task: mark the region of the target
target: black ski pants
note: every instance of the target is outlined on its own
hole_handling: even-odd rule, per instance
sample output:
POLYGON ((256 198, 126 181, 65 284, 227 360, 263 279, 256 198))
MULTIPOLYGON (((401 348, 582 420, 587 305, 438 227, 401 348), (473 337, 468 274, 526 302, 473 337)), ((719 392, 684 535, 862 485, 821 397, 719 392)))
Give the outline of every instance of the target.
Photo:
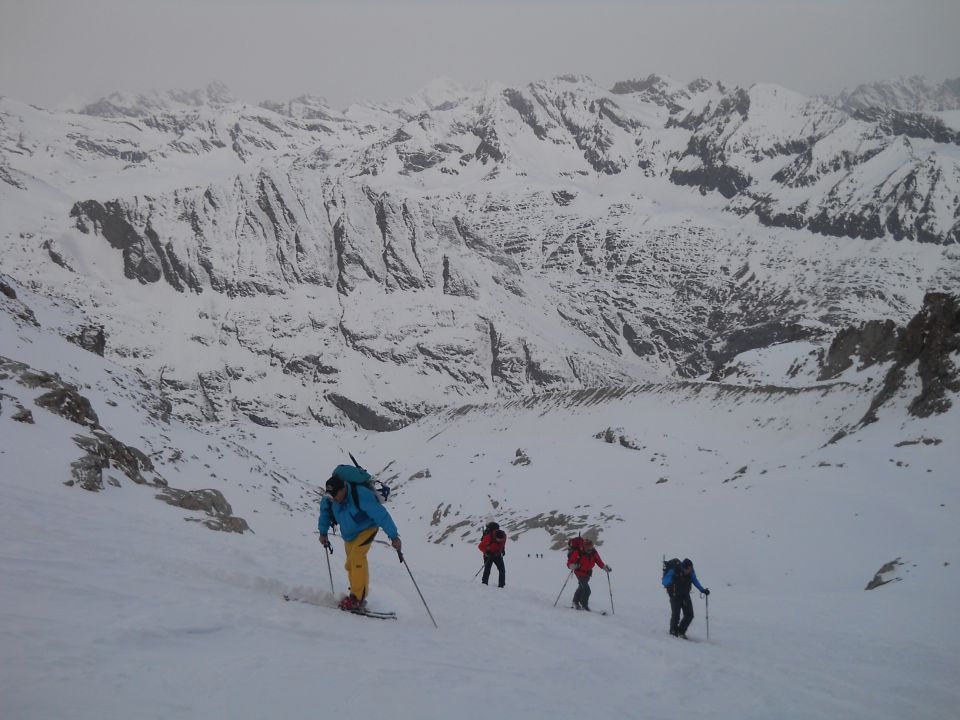
POLYGON ((590 576, 577 576, 578 583, 578 587, 573 596, 573 602, 575 606, 579 605, 585 609, 589 609, 589 599, 591 592, 589 584, 590 580, 590 576))
POLYGON ((670 634, 684 634, 694 618, 693 604, 689 592, 688 594, 676 596, 670 596, 671 613, 670 626, 670 634))
POLYGON ((484 554, 484 565, 482 579, 483 584, 488 584, 492 566, 496 565, 499 574, 498 585, 501 588, 505 586, 505 567, 502 555, 498 554, 484 554))

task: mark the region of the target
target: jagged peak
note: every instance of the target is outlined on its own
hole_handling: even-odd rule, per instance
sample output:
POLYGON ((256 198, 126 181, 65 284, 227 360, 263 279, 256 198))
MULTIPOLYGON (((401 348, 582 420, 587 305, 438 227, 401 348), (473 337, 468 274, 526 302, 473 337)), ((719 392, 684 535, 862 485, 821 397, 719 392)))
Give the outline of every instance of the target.
POLYGON ((305 120, 327 120, 342 119, 342 114, 331 108, 326 98, 322 96, 306 93, 286 101, 278 101, 264 100, 260 102, 259 106, 287 117, 305 120))
POLYGON ((557 84, 582 85, 597 85, 591 76, 584 74, 575 74, 571 73, 554 76, 549 82, 557 84))
POLYGON ((948 79, 934 86, 925 76, 915 75, 904 75, 887 80, 861 84, 850 90, 845 90, 838 94, 834 100, 835 104, 848 111, 861 110, 870 107, 888 108, 908 112, 935 112, 960 109, 960 78, 948 79))
POLYGON ((396 103, 388 103, 386 107, 405 118, 415 117, 421 113, 448 110, 480 91, 476 88, 468 88, 457 81, 445 76, 440 76, 430 81, 416 92, 396 103))
POLYGON ((687 84, 686 89, 691 93, 699 93, 704 92, 716 86, 717 87, 722 89, 722 84, 714 82, 705 77, 701 76, 687 84))
POLYGON ((471 92, 460 83, 446 76, 440 76, 432 80, 419 90, 416 96, 423 100, 430 110, 443 109, 447 106, 457 103, 471 92))
POLYGON ((651 90, 673 93, 682 88, 682 85, 671 77, 653 73, 641 79, 637 78, 626 80, 617 81, 609 91, 615 94, 641 93, 651 90))
POLYGON ((81 108, 78 113, 103 117, 142 117, 158 113, 186 109, 194 109, 205 106, 220 107, 237 101, 225 83, 213 81, 204 88, 189 90, 175 90, 140 92, 117 91, 81 108))

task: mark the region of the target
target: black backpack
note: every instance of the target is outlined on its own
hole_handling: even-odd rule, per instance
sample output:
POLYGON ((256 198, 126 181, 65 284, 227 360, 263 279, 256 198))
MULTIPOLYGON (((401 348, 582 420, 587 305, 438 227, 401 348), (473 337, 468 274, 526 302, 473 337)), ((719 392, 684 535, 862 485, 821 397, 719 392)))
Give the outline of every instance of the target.
POLYGON ((674 581, 676 577, 676 573, 680 571, 681 565, 681 561, 677 557, 672 559, 663 561, 662 576, 662 580, 666 577, 667 573, 672 569, 674 570, 674 581))

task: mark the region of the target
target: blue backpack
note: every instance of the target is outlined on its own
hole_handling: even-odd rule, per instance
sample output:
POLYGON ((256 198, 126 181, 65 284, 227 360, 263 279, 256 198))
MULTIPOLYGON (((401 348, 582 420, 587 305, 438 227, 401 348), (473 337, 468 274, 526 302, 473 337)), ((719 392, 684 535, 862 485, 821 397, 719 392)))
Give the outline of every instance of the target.
POLYGON ((375 481, 365 469, 357 465, 350 465, 340 464, 334 470, 331 475, 342 480, 350 487, 355 507, 360 508, 357 487, 363 486, 369 489, 377 500, 382 503, 388 499, 391 489, 384 483, 379 480, 375 481))

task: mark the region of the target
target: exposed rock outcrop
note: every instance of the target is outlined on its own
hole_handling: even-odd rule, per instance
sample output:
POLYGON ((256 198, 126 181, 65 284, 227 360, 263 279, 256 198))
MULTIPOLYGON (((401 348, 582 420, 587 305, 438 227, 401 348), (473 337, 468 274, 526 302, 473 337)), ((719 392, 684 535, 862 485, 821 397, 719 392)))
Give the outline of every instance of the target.
POLYGON ((70 485, 77 484, 85 490, 95 491, 103 489, 103 471, 112 467, 117 469, 130 480, 136 484, 166 487, 166 481, 155 473, 152 461, 141 451, 118 440, 103 429, 94 429, 90 436, 80 435, 74 436, 73 441, 87 453, 71 464, 71 479, 64 484, 70 485), (144 473, 149 473, 149 479, 144 477, 144 473))
POLYGON ((945 412, 953 405, 952 396, 960 392, 960 369, 956 361, 960 348, 960 297, 943 293, 930 293, 925 296, 923 307, 901 333, 894 351, 894 363, 885 376, 882 388, 874 398, 861 424, 865 424, 876 421, 879 409, 898 393, 906 382, 908 372, 916 372, 921 382, 921 392, 909 402, 908 410, 913 416, 924 417, 945 412))
POLYGON ((69 341, 91 352, 103 357, 106 347, 106 334, 103 326, 91 326, 87 325, 79 328, 75 334, 66 336, 69 341))
POLYGON ((855 328, 848 328, 837 333, 825 354, 817 380, 831 380, 853 365, 855 359, 859 362, 858 369, 865 369, 875 364, 888 361, 894 357, 902 332, 892 320, 882 321, 878 320, 867 322, 855 328))
POLYGON ((168 487, 155 496, 168 504, 188 510, 202 512, 210 517, 203 520, 185 518, 189 521, 200 522, 209 529, 228 532, 243 533, 251 529, 243 518, 234 516, 231 506, 220 491, 213 489, 205 489, 189 491, 168 487))

